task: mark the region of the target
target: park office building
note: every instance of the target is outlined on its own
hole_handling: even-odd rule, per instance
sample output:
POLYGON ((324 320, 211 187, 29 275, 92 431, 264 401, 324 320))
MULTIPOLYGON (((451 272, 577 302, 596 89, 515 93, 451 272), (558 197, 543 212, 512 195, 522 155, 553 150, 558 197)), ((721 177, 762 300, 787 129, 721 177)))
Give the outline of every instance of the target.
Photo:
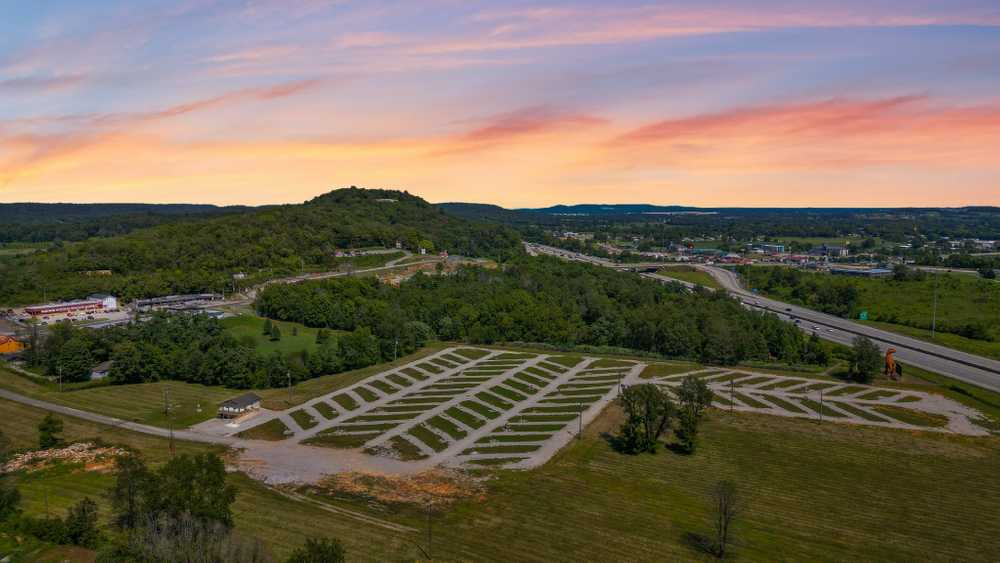
POLYGON ((238 397, 227 400, 220 404, 218 411, 218 418, 229 419, 238 418, 261 408, 261 398, 257 395, 253 393, 247 393, 238 397))

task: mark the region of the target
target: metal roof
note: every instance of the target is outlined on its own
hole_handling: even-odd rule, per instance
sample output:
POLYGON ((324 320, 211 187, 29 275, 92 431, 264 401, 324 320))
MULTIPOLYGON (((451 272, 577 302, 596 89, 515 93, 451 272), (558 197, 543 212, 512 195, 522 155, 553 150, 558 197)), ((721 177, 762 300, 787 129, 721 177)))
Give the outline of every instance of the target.
POLYGON ((220 404, 220 408, 243 409, 261 401, 260 397, 254 393, 248 393, 225 401, 220 404))

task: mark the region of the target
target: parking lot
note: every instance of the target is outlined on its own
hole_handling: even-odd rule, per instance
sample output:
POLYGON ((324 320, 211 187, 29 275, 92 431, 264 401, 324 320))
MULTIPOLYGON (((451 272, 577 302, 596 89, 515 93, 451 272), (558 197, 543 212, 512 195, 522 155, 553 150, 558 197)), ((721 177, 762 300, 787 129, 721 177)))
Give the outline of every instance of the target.
MULTIPOLYGON (((542 464, 570 440, 613 399, 622 380, 637 376, 646 364, 573 355, 521 353, 474 347, 456 347, 371 377, 352 386, 319 397, 275 415, 287 427, 288 441, 323 447, 357 449, 374 456, 416 462, 422 465, 530 467, 542 464)), ((274 419, 266 415, 261 421, 274 419)))

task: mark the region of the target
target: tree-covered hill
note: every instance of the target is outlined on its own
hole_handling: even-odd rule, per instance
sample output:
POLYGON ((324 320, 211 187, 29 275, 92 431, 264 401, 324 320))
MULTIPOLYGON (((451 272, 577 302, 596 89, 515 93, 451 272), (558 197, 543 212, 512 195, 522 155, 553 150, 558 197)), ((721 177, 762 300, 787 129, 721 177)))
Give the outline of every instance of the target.
POLYGON ((433 251, 446 250, 454 254, 500 258, 520 252, 519 237, 511 230, 500 225, 474 222, 450 216, 425 201, 406 192, 352 188, 334 191, 302 204, 268 207, 220 217, 196 218, 139 230, 125 235, 60 245, 47 251, 0 260, 0 303, 8 306, 42 300, 77 298, 92 292, 110 292, 126 299, 144 296, 228 288, 233 272, 246 272, 254 280, 337 266, 336 249, 394 246, 397 241, 412 251, 422 246, 433 251), (112 270, 111 276, 86 275, 95 270, 112 270))
POLYGON ((0 205, 0 243, 19 242, 79 241, 94 237, 105 237, 126 234, 132 231, 162 224, 187 220, 191 218, 243 212, 253 209, 245 206, 232 206, 222 207, 198 204, 80 204, 58 203, 11 203, 0 205))

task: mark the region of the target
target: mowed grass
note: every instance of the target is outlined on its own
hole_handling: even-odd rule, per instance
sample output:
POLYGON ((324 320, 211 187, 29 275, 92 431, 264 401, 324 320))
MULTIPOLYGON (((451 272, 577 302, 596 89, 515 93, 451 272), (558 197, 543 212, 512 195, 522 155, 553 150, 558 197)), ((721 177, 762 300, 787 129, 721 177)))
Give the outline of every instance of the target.
POLYGON ((278 441, 286 439, 289 436, 285 433, 290 430, 280 419, 275 418, 267 422, 252 427, 237 434, 238 437, 246 439, 272 441, 278 441))
MULTIPOLYGON (((708 491, 719 478, 735 481, 746 501, 746 511, 736 527, 735 559, 749 561, 990 561, 997 552, 1000 522, 995 516, 1000 497, 1000 439, 973 438, 790 419, 760 415, 711 411, 702 429, 699 450, 689 457, 663 450, 657 455, 625 456, 612 450, 602 435, 618 428, 622 414, 612 407, 546 466, 528 471, 500 471, 489 482, 485 499, 468 501, 440 510, 434 521, 434 558, 440 560, 512 561, 652 561, 705 559, 683 539, 690 533, 707 533, 711 528, 708 491)), ((234 510, 237 531, 261 537, 280 559, 309 537, 333 536, 345 543, 350 560, 413 560, 422 557, 412 542, 422 541, 424 534, 393 531, 295 500, 237 473, 229 476, 239 492, 234 510)), ((87 494, 107 508, 101 492, 113 483, 109 475, 47 480, 44 476, 24 491, 28 513, 41 514, 44 490, 49 490, 50 509, 61 511, 87 494)), ((332 506, 424 530, 424 507, 372 510, 368 499, 324 498, 332 506)), ((0 428, 22 445, 43 412, 2 401, 0 408, 13 416, 0 418, 0 428)), ((117 431, 117 438, 131 441, 159 463, 167 458, 166 440, 117 431)), ((67 421, 67 434, 92 435, 101 426, 67 421)), ((186 451, 205 451, 211 447, 178 443, 186 451)))
POLYGON ((701 365, 693 362, 658 362, 648 364, 640 374, 640 378, 645 379, 649 379, 684 373, 704 368, 701 365))
POLYGON ((76 390, 67 390, 60 393, 55 386, 37 383, 10 371, 0 369, 0 387, 24 395, 62 405, 132 421, 166 428, 172 423, 175 428, 187 427, 214 417, 221 402, 239 395, 246 391, 172 381, 124 385, 106 385, 76 390), (165 403, 170 405, 170 418, 166 415, 165 403))
MULTIPOLYGON (((227 331, 239 340, 249 337, 254 340, 257 350, 263 354, 268 355, 276 351, 284 355, 308 350, 310 353, 316 350, 316 336, 318 329, 310 328, 298 323, 282 321, 272 321, 272 324, 279 328, 281 335, 280 340, 272 341, 269 336, 263 334, 264 318, 250 314, 224 318, 220 322, 227 331)), ((329 331, 335 333, 338 331, 329 331)))
POLYGON ((437 353, 449 345, 437 343, 428 346, 412 354, 402 357, 395 361, 383 363, 337 374, 326 375, 300 382, 292 386, 291 400, 287 388, 279 388, 256 391, 263 399, 263 407, 274 410, 283 410, 292 406, 296 406, 311 399, 349 386, 359 382, 373 375, 392 370, 416 360, 437 353))
POLYGON ((658 273, 665 276, 714 289, 722 289, 721 285, 709 274, 690 266, 680 265, 682 266, 670 266, 660 269, 658 273))

